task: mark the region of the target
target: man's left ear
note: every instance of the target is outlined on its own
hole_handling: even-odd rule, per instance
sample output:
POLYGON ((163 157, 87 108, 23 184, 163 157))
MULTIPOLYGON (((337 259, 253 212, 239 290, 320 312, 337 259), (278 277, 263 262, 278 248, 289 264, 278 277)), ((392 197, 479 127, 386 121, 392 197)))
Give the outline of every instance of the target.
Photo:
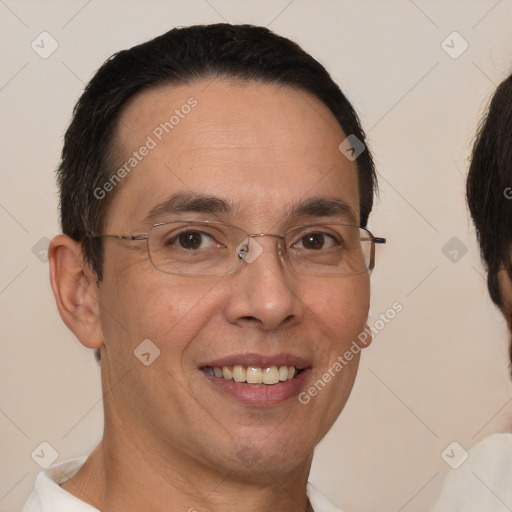
POLYGON ((80 243, 64 235, 58 235, 51 241, 48 254, 50 267, 50 281, 60 315, 63 320, 68 327, 85 347, 93 349, 99 348, 104 344, 99 319, 98 287, 96 275, 84 260, 80 243))

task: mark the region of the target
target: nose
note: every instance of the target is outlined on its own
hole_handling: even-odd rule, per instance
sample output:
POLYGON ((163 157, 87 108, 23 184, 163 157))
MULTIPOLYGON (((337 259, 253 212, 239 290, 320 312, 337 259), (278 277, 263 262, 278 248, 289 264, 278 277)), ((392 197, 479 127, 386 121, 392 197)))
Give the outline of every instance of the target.
POLYGON ((278 247, 278 239, 271 236, 250 238, 248 254, 238 271, 232 275, 230 292, 225 310, 226 319, 231 323, 243 326, 253 325, 261 329, 268 330, 276 329, 285 324, 290 324, 300 321, 303 314, 303 304, 297 293, 297 275, 287 267, 285 262, 280 257, 278 247))

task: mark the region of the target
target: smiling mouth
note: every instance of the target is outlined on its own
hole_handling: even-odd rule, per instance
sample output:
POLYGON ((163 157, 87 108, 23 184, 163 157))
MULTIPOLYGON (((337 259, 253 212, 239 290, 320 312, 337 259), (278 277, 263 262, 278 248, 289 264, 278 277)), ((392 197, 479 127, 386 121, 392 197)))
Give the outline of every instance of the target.
POLYGON ((211 376, 229 381, 233 381, 239 383, 275 385, 295 378, 303 371, 293 366, 282 365, 278 366, 262 367, 236 365, 232 366, 227 366, 217 367, 207 366, 200 369, 211 376))

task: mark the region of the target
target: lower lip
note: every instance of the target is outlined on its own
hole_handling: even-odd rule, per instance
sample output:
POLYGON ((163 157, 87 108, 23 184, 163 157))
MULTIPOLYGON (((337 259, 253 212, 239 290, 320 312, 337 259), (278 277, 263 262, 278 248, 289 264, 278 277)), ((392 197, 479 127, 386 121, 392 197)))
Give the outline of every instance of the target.
POLYGON ((204 372, 201 372, 217 389, 237 399, 244 404, 263 407, 281 404, 293 397, 297 396, 311 369, 308 368, 301 371, 299 375, 292 379, 272 385, 239 383, 232 380, 228 380, 210 375, 204 372))

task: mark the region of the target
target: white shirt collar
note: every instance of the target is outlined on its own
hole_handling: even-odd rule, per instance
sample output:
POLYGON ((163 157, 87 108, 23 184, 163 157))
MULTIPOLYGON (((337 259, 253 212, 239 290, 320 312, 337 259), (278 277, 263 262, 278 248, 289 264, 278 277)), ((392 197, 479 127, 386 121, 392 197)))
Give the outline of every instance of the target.
POLYGON ((22 512, 98 512, 98 509, 94 508, 63 489, 59 485, 72 477, 80 468, 88 457, 84 457, 68 461, 51 467, 45 472, 38 473, 35 483, 35 487, 24 507, 22 512))

